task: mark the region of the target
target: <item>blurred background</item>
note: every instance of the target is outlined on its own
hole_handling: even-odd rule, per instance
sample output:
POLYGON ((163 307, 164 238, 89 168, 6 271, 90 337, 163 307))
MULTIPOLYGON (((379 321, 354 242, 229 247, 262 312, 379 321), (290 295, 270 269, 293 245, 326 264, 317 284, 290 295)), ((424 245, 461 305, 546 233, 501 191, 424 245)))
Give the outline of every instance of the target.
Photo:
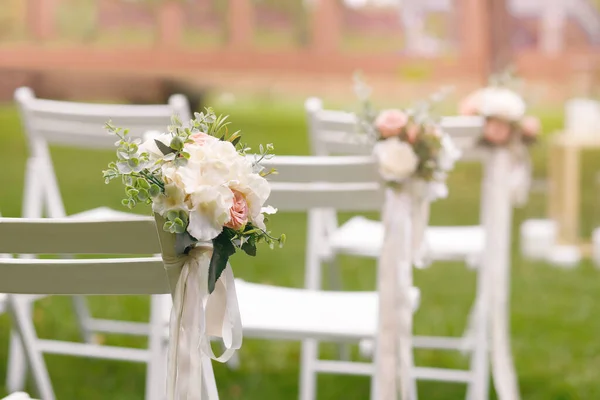
MULTIPOLYGON (((277 154, 310 154, 303 102, 309 96, 322 97, 327 108, 355 110, 359 104, 352 90, 352 74, 360 69, 373 89, 372 98, 378 106, 405 107, 447 84, 455 89, 441 106, 441 114, 456 114, 458 99, 486 83, 489 75, 512 64, 523 82, 523 93, 531 112, 541 118, 544 135, 532 151, 535 183, 528 204, 514 213, 511 329, 513 351, 523 399, 530 400, 600 399, 597 377, 600 370, 600 276, 591 259, 584 259, 573 268, 558 268, 549 262, 524 260, 519 251, 519 227, 525 219, 548 217, 548 148, 554 134, 565 129, 565 103, 572 98, 597 99, 600 75, 600 0, 99 0, 0 0, 0 210, 4 216, 20 216, 27 148, 13 94, 19 86, 30 86, 38 97, 77 101, 131 103, 165 103, 172 93, 184 93, 195 110, 211 105, 217 112, 231 115, 233 129, 241 129, 250 144, 274 143, 277 154)), ((224 399, 296 399, 299 376, 299 343, 245 340, 239 370, 216 364, 218 386, 224 399)), ((47 361, 58 399, 142 399, 145 371, 144 365, 47 355, 47 361)), ((415 283, 427 294, 416 317, 415 331, 420 334, 460 335, 465 327, 476 276, 459 262, 416 272, 415 283)), ((56 147, 51 153, 68 214, 103 205, 120 210, 121 188, 116 184, 105 187, 100 172, 114 156, 106 151, 82 151, 56 147)), ((282 214, 273 219, 273 232, 286 232, 289 241, 283 250, 262 251, 257 258, 233 258, 237 276, 252 281, 302 287, 304 273, 305 215, 282 214)), ((478 220, 480 169, 472 165, 460 166, 450 179, 450 198, 433 205, 433 224, 474 224, 478 220)), ((599 151, 591 149, 582 154, 579 234, 587 238, 600 223, 599 151)), ((41 336, 78 340, 77 325, 67 298, 46 298, 37 303, 33 316, 41 336)), ((144 297, 91 299, 94 316, 144 321, 148 320, 148 299, 144 297)), ((369 392, 369 380, 363 377, 327 376, 319 379, 319 394, 322 399, 365 399, 369 392)), ((374 284, 373 270, 363 266, 374 261, 343 257, 344 285, 349 288, 371 289, 374 284)), ((464 398, 465 386, 426 382, 419 385, 421 399, 433 400, 464 398)), ((468 359, 461 354, 417 351, 418 364, 464 368, 468 359)), ((6 360, 10 327, 8 316, 0 314, 0 360, 6 360)), ((145 339, 109 335, 100 338, 104 343, 145 347, 145 339)), ((6 376, 6 363, 0 361, 0 376, 6 376)), ((0 396, 5 387, 0 379, 0 396)), ((334 347, 323 349, 333 354, 334 347)))

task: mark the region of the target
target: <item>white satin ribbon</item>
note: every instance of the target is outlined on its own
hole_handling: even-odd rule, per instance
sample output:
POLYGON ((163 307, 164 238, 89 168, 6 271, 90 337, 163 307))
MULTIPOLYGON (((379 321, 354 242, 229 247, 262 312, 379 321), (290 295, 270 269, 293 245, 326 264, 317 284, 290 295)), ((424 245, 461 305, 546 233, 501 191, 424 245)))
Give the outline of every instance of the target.
POLYGON ((527 149, 524 144, 519 144, 511 150, 510 178, 509 181, 511 193, 511 199, 513 204, 520 207, 526 204, 528 198, 531 185, 532 167, 530 157, 527 149))
POLYGON ((485 248, 486 252, 481 268, 485 268, 479 273, 486 273, 488 296, 480 301, 490 301, 489 320, 482 323, 489 323, 491 338, 491 352, 492 372, 496 391, 500 400, 516 400, 520 399, 517 379, 510 346, 509 316, 510 270, 511 222, 512 218, 511 189, 511 173, 514 162, 514 155, 507 149, 498 148, 491 150, 487 163, 485 184, 489 186, 485 189, 485 198, 486 214, 485 218, 486 244, 485 248))
POLYGON ((386 190, 386 200, 383 215, 385 230, 385 238, 379 262, 378 280, 379 302, 379 326, 376 344, 376 369, 374 399, 396 399, 399 392, 402 400, 416 400, 416 385, 412 375, 413 362, 412 345, 412 305, 410 301, 410 289, 412 285, 412 253, 411 220, 412 196, 408 191, 390 189, 386 190))
POLYGON ((206 400, 202 393, 211 393, 212 390, 202 387, 206 380, 214 382, 214 376, 207 380, 203 375, 203 359, 207 357, 220 362, 226 362, 242 345, 242 330, 241 321, 231 266, 228 264, 218 281, 212 294, 208 294, 208 272, 212 251, 211 247, 198 247, 191 250, 184 263, 179 276, 173 297, 173 306, 171 314, 169 351, 167 375, 167 400, 206 400), (222 355, 216 356, 211 347, 211 337, 221 338, 225 349, 222 355))
POLYGON ((416 180, 406 184, 406 191, 410 194, 411 198, 410 216, 411 222, 411 255, 413 265, 417 268, 423 268, 429 265, 430 261, 427 257, 429 253, 429 247, 426 238, 426 232, 429 222, 431 196, 429 183, 421 180, 416 180))

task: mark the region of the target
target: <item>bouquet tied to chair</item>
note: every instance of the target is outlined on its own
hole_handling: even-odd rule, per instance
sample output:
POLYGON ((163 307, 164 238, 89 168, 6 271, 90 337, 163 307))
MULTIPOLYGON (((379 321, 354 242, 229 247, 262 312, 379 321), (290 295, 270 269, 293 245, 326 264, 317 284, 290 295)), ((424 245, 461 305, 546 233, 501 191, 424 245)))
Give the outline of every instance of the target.
POLYGON ((443 99, 449 89, 444 88, 434 94, 427 100, 416 103, 413 108, 375 110, 370 100, 371 89, 364 83, 359 74, 354 76, 355 91, 361 103, 361 109, 357 116, 359 130, 370 137, 373 144, 373 153, 378 162, 380 176, 392 191, 403 191, 408 193, 412 199, 411 213, 413 246, 412 247, 414 266, 421 267, 427 265, 427 248, 424 236, 429 219, 429 203, 448 195, 446 181, 448 174, 454 167, 455 162, 460 158, 461 152, 431 113, 432 107, 443 99))
POLYGON ((120 178, 125 187, 126 196, 122 201, 122 205, 132 208, 138 204, 151 204, 157 223, 163 258, 173 297, 173 308, 171 314, 167 388, 168 400, 181 399, 199 400, 202 396, 202 358, 207 357, 223 362, 227 361, 242 344, 242 332, 233 274, 228 260, 238 249, 251 256, 256 256, 257 246, 261 241, 273 248, 275 244, 283 245, 286 236, 272 237, 266 226, 268 215, 277 211, 265 204, 270 194, 270 186, 265 177, 274 171, 265 171, 259 162, 270 157, 273 145, 260 146, 260 154, 251 157, 246 154, 250 149, 242 143, 240 131, 229 134, 227 117, 216 115, 209 107, 205 112, 197 113, 186 127, 176 115, 172 117, 172 124, 166 133, 146 135, 145 141, 130 138, 128 130, 116 127, 110 122, 105 125, 108 132, 117 136, 117 161, 111 162, 103 173, 106 183, 120 178), (221 356, 215 356, 210 344, 210 337, 220 338, 226 349, 221 356))

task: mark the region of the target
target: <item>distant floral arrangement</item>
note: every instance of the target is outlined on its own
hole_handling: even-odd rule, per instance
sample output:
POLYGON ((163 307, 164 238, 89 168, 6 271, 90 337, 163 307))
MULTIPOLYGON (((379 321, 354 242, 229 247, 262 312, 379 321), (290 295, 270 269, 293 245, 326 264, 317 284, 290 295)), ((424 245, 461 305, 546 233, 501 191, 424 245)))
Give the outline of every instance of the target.
POLYGON ((374 110, 369 99, 370 95, 370 89, 362 80, 359 75, 355 75, 355 91, 361 102, 361 111, 358 116, 359 120, 359 129, 370 136, 375 142, 373 152, 379 162, 379 171, 383 179, 392 185, 400 185, 412 179, 421 180, 431 184, 433 191, 433 197, 443 197, 447 191, 445 184, 448 172, 453 169, 455 162, 460 156, 460 152, 455 146, 450 136, 443 131, 438 123, 430 114, 431 107, 445 96, 445 90, 436 93, 427 101, 421 103, 410 109, 389 109, 378 111, 374 110))
POLYGON ((486 118, 482 138, 483 144, 494 146, 500 146, 508 144, 514 141, 520 141, 526 144, 534 143, 541 130, 541 124, 537 117, 526 115, 526 105, 524 99, 515 91, 508 87, 514 79, 510 71, 491 78, 489 86, 477 90, 462 100, 459 106, 459 113, 463 115, 478 115, 486 118))
POLYGON ((121 203, 131 209, 139 203, 152 205, 153 212, 165 218, 163 230, 177 235, 177 252, 186 253, 197 244, 212 242, 213 250, 210 262, 208 283, 210 293, 214 290, 215 284, 227 264, 228 258, 239 249, 254 257, 258 243, 264 242, 272 247, 276 243, 283 244, 285 236, 274 238, 266 228, 267 215, 277 212, 274 208, 264 205, 270 194, 270 186, 264 176, 275 171, 265 171, 259 162, 270 157, 273 145, 260 146, 260 154, 251 159, 246 154, 250 149, 241 142, 240 132, 229 134, 227 116, 216 116, 212 109, 207 108, 205 112, 197 113, 186 128, 178 117, 174 116, 167 133, 162 133, 146 139, 142 144, 141 139, 132 140, 126 129, 118 128, 110 123, 105 124, 108 132, 117 136, 117 161, 111 162, 103 173, 106 184, 119 177, 125 187, 126 196, 121 203))

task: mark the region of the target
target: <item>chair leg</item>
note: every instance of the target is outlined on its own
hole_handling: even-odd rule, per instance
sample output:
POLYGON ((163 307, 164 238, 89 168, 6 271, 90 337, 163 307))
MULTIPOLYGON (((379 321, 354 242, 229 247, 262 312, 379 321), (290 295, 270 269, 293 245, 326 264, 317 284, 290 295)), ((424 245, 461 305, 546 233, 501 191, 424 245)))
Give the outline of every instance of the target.
POLYGON ((299 400, 316 400, 316 383, 317 375, 314 369, 314 364, 318 359, 318 342, 313 339, 308 339, 303 341, 301 355, 301 368, 300 385, 299 392, 300 390, 299 400))
MULTIPOLYGON (((332 260, 327 263, 326 267, 328 271, 329 278, 328 281, 329 285, 329 289, 337 290, 341 290, 342 286, 341 274, 337 260, 338 259, 334 256, 332 260)), ((350 360, 351 350, 350 345, 346 343, 341 343, 337 346, 338 348, 338 359, 346 361, 350 360)))
POLYGON ((18 335, 15 331, 12 331, 10 337, 9 349, 8 368, 6 386, 9 392, 9 393, 22 391, 25 387, 25 383, 27 374, 27 364, 21 341, 18 335))
POLYGON ((150 355, 147 367, 145 400, 164 400, 166 393, 166 371, 165 366, 167 362, 167 347, 164 335, 168 325, 168 321, 164 320, 163 304, 166 300, 163 295, 153 295, 150 300, 150 319, 149 323, 150 327, 149 336, 149 351, 150 355))
POLYGON ((15 328, 21 340, 24 351, 27 357, 28 361, 40 399, 45 400, 55 400, 55 396, 52 387, 49 375, 44 361, 42 352, 38 350, 36 340, 36 335, 32 320, 30 317, 31 314, 29 309, 31 305, 27 299, 19 299, 19 296, 12 295, 8 297, 8 308, 14 323, 15 328))
POLYGON ((73 296, 72 299, 73 305, 75 312, 79 329, 81 335, 83 340, 87 343, 96 343, 96 336, 94 332, 90 330, 89 326, 90 326, 91 317, 88 306, 86 298, 83 296, 73 296))

